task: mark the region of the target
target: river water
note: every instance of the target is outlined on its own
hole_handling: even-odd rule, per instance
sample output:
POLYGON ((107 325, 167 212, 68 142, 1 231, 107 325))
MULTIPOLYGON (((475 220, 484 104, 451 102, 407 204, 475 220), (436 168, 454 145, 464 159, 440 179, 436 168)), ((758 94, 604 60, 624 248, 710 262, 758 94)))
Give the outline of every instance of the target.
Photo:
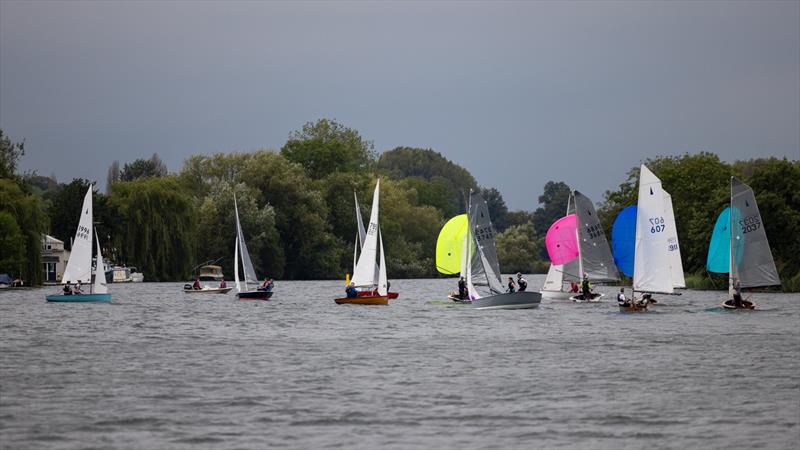
MULTIPOLYGON (((645 314, 620 314, 609 286, 605 303, 587 304, 545 300, 536 310, 480 311, 442 301, 456 280, 392 280, 401 297, 385 307, 335 305, 332 298, 344 294, 342 281, 278 282, 273 301, 236 301, 234 295, 185 296, 179 283, 111 284, 112 304, 49 304, 43 298, 59 288, 0 292, 0 447, 10 449, 63 448, 344 448, 387 449, 570 448, 798 448, 800 444, 800 296, 785 294, 758 294, 754 298, 763 309, 752 312, 725 312, 716 307, 725 293, 686 291, 680 296, 662 298, 662 304, 645 314)), ((544 276, 530 276, 530 286, 541 286, 544 276)))

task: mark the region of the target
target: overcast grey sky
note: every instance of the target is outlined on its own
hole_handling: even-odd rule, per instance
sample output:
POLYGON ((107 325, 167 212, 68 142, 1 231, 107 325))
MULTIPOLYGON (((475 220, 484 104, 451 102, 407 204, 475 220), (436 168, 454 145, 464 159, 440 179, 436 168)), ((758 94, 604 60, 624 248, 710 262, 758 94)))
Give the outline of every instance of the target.
POLYGON ((512 209, 534 209, 546 180, 562 180, 600 202, 603 192, 623 181, 625 172, 647 157, 710 150, 729 160, 766 156, 800 158, 800 2, 508 2, 406 2, 402 3, 330 2, 16 2, 0 0, 0 127, 15 140, 25 139, 27 152, 20 166, 66 181, 79 176, 104 183, 107 169, 112 160, 128 161, 158 152, 171 170, 178 170, 188 154, 281 148, 290 132, 319 117, 335 118, 374 142, 379 152, 402 146, 433 148, 470 170, 482 185, 498 187, 512 209))

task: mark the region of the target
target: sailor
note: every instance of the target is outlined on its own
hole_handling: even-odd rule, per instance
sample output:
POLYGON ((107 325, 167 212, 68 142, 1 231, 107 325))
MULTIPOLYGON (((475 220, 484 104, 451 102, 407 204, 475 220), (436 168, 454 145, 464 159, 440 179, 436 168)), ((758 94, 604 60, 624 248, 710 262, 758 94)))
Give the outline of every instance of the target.
POLYGON ((743 308, 743 303, 741 293, 741 284, 739 279, 735 278, 733 286, 734 292, 733 298, 734 302, 734 306, 737 308, 743 308))
POLYGON ((522 292, 526 290, 527 286, 527 279, 523 278, 521 273, 519 271, 517 274, 517 283, 519 287, 519 292, 522 292))
POLYGON ((579 291, 579 287, 577 283, 573 281, 571 283, 571 287, 570 292, 573 293, 578 293, 579 291))
POLYGON ((199 290, 202 288, 200 282, 199 277, 196 277, 196 278, 193 285, 193 289, 195 290, 199 290))
POLYGON ((265 278, 265 280, 263 284, 259 287, 259 290, 267 291, 271 291, 274 287, 274 283, 272 279, 270 278, 265 278))
POLYGON ((72 295, 72 291, 70 282, 68 279, 65 284, 63 290, 63 295, 72 295))
POLYGON ((73 294, 81 294, 81 280, 78 280, 76 284, 73 289, 73 294))
POLYGON ((467 295, 467 288, 466 283, 463 276, 459 278, 458 287, 458 297, 461 301, 462 300, 466 299, 467 295))
POLYGON ((624 288, 621 288, 619 294, 618 292, 617 298, 619 306, 630 306, 630 302, 627 299, 624 293, 624 288))
POLYGON ((515 287, 516 285, 513 279, 513 277, 508 277, 508 288, 507 292, 512 293, 516 292, 515 291, 515 287))
POLYGON ((588 277, 587 273, 584 272, 582 281, 581 282, 581 288, 582 294, 584 299, 587 300, 591 298, 591 286, 588 277))
POLYGON ((356 298, 357 296, 357 291, 353 282, 352 281, 346 289, 347 298, 356 298))
POLYGON ((220 281, 219 288, 223 289, 227 287, 226 284, 225 280, 224 279, 220 281))

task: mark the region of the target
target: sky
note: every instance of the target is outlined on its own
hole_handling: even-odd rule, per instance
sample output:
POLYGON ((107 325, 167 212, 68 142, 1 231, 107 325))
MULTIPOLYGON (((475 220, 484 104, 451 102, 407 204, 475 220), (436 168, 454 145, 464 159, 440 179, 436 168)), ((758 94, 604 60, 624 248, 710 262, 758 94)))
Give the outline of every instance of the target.
POLYGON ((534 210, 546 181, 563 181, 599 202, 604 191, 618 187, 629 169, 654 156, 712 151, 726 161, 773 156, 800 159, 800 2, 397 2, 44 2, 0 1, 0 128, 15 141, 26 140, 26 153, 19 167, 68 182, 76 176, 104 183, 108 167, 114 159, 124 163, 157 153, 174 172, 188 155, 281 148, 291 132, 319 118, 334 118, 373 142, 378 153, 400 146, 431 148, 468 169, 483 186, 499 188, 511 209, 534 210))

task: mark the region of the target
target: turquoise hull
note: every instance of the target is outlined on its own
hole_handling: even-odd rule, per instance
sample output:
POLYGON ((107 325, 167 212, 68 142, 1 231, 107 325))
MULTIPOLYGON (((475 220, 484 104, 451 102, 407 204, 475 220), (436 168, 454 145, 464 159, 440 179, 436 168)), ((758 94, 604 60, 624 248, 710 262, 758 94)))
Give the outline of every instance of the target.
POLYGON ((110 292, 103 294, 84 294, 62 295, 49 295, 45 297, 48 302, 110 302, 112 299, 110 292))

